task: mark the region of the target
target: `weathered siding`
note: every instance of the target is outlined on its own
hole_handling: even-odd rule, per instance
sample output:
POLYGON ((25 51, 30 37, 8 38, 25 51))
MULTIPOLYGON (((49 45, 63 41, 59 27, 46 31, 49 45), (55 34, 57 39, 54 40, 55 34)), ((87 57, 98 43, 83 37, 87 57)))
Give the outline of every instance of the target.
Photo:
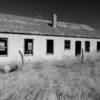
POLYGON ((25 62, 30 62, 34 60, 35 59, 49 59, 51 58, 58 59, 64 56, 68 56, 69 58, 69 56, 73 58, 75 57, 75 41, 80 41, 82 42, 82 46, 84 54, 85 55, 90 55, 90 54, 94 56, 96 55, 92 52, 96 52, 96 47, 97 41, 100 39, 93 39, 79 38, 75 38, 63 37, 47 36, 42 36, 30 35, 26 35, 10 34, 0 34, 0 37, 8 38, 8 55, 6 56, 0 56, 0 63, 4 63, 2 64, 9 63, 21 63, 22 59, 21 58, 21 54, 20 56, 19 49, 22 52, 24 59, 25 62), (24 39, 27 38, 33 39, 33 56, 29 55, 24 55, 24 39), (46 54, 46 40, 48 39, 53 39, 54 41, 54 52, 53 56, 52 54, 46 54), (71 42, 71 49, 69 50, 64 50, 64 40, 70 40, 71 42), (85 47, 84 42, 86 41, 89 40, 90 42, 90 53, 85 53, 85 47))

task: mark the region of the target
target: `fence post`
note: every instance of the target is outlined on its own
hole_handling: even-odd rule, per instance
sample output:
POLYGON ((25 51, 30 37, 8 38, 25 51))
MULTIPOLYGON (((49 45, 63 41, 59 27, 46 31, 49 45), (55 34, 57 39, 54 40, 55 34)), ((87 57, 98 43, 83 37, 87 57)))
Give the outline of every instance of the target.
POLYGON ((84 59, 84 58, 83 47, 81 51, 82 51, 81 63, 83 63, 84 59))
POLYGON ((19 49, 19 53, 20 53, 23 65, 24 65, 24 59, 21 51, 19 49))

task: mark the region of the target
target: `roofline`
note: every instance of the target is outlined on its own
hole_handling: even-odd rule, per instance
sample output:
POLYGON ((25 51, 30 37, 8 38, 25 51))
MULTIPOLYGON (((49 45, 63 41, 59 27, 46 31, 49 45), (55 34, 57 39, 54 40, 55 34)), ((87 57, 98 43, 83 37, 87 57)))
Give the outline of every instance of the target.
POLYGON ((100 39, 99 37, 90 37, 78 36, 70 36, 58 35, 45 34, 39 34, 33 33, 35 34, 30 33, 18 32, 12 32, 4 31, 0 31, 0 33, 7 34, 11 34, 16 35, 14 34, 21 35, 34 35, 43 36, 47 36, 60 37, 65 37, 78 38, 82 38, 95 39, 100 39))
MULTIPOLYGON (((22 19, 26 18, 27 20, 31 20, 30 19, 37 22, 37 21, 40 22, 48 23, 52 23, 53 22, 49 19, 48 21, 48 19, 44 19, 33 17, 26 16, 20 15, 11 14, 7 13, 0 13, 0 15, 8 17, 12 17, 12 16, 16 18, 14 19, 18 18, 17 21, 18 19, 20 23, 19 17, 20 18, 22 18, 22 19)), ((82 23, 74 23, 63 21, 57 21, 57 25, 62 27, 66 27, 67 25, 80 26, 86 28, 86 27, 91 30, 96 30, 93 28, 89 26, 91 25, 86 25, 82 23)), ((10 18, 13 19, 15 18, 10 18)), ((16 22, 15 20, 14 22, 16 22)), ((23 21, 22 20, 22 22, 23 22, 23 21)))

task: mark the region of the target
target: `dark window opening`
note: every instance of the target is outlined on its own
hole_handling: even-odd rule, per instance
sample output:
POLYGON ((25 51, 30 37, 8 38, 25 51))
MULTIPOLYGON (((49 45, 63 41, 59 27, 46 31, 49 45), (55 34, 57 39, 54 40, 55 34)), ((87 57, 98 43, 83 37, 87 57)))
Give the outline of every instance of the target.
POLYGON ((90 52, 90 41, 85 41, 85 52, 90 52))
POLYGON ((64 49, 70 49, 70 40, 65 40, 64 47, 64 49))
POLYGON ((81 55, 81 41, 75 41, 75 56, 77 56, 81 55))
POLYGON ((24 49, 26 50, 24 50, 24 54, 33 54, 33 39, 25 39, 24 45, 24 49))
POLYGON ((100 41, 98 41, 97 44, 97 51, 100 52, 100 41))
POLYGON ((7 42, 7 38, 0 38, 0 55, 7 55, 7 49, 8 51, 7 42))
POLYGON ((47 54, 53 54, 54 52, 53 48, 54 50, 54 48, 53 44, 54 46, 53 41, 54 40, 47 40, 47 54))

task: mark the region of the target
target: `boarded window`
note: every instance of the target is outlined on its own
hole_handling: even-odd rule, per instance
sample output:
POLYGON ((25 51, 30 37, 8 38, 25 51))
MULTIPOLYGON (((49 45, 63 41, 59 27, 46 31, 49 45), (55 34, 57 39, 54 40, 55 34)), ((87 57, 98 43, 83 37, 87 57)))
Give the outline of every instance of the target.
POLYGON ((54 49, 53 51, 54 48, 54 45, 53 40, 47 40, 47 54, 53 54, 54 53, 54 49))
POLYGON ((64 49, 70 49, 70 40, 65 40, 64 43, 65 41, 64 45, 64 49))
POLYGON ((100 41, 98 41, 97 44, 97 51, 100 52, 100 41))
POLYGON ((24 50, 25 48, 24 53, 25 54, 33 54, 33 39, 25 39, 24 44, 24 50))
POLYGON ((90 41, 85 41, 85 52, 90 52, 90 41))
POLYGON ((7 45, 7 38, 0 38, 0 55, 7 55, 8 48, 7 45))

